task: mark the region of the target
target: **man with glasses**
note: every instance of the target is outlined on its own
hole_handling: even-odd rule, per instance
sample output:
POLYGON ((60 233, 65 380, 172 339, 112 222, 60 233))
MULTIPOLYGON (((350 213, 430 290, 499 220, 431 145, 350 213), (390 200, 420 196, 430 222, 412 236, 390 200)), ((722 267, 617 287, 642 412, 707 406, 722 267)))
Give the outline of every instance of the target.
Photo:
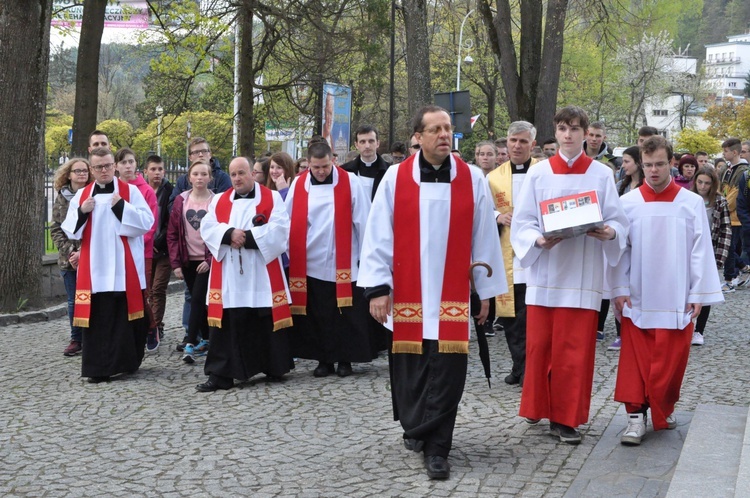
POLYGON ((417 134, 413 134, 410 138, 410 146, 408 151, 408 155, 413 155, 415 154, 420 150, 421 146, 418 140, 415 136, 417 134))
POLYGON ((456 418, 466 379, 469 343, 469 275, 473 274, 481 304, 480 310, 473 310, 480 326, 488 316, 490 298, 507 292, 502 256, 488 188, 480 171, 451 154, 453 135, 450 115, 442 108, 431 105, 421 108, 414 118, 414 136, 422 148, 402 163, 388 169, 376 194, 365 233, 358 284, 365 288, 365 296, 370 299, 370 313, 379 323, 386 323, 392 314, 393 344, 389 358, 394 416, 404 428, 403 441, 406 450, 423 453, 428 478, 447 479, 451 473, 448 461, 456 418), (472 261, 483 261, 493 268, 492 278, 481 268, 471 268, 472 261))
POLYGON ((702 198, 676 184, 670 175, 671 145, 659 135, 648 138, 641 146, 642 162, 645 180, 642 186, 624 195, 620 200, 630 223, 630 232, 620 265, 607 267, 607 279, 613 290, 615 307, 621 316, 621 345, 614 399, 625 404, 629 424, 620 438, 623 445, 639 445, 646 431, 648 409, 651 409, 653 430, 674 429, 677 425, 674 410, 687 364, 693 332, 693 322, 704 306, 724 301, 716 268, 709 224, 702 198))
MULTIPOLYGON (((206 139, 201 137, 194 137, 189 144, 189 159, 190 163, 199 159, 207 161, 210 163, 212 170, 212 179, 207 188, 215 193, 220 193, 228 190, 231 186, 231 180, 227 173, 222 170, 218 160, 212 156, 210 147, 206 139)), ((170 197, 170 206, 176 196, 185 191, 191 189, 186 174, 179 177, 170 197)))
POLYGON ((112 375, 134 372, 139 368, 143 358, 148 324, 144 317, 144 298, 143 291, 146 287, 144 264, 144 246, 143 235, 153 227, 154 215, 137 187, 115 178, 115 162, 110 149, 99 147, 92 150, 90 156, 91 170, 94 182, 79 190, 70 203, 66 218, 61 227, 70 239, 82 241, 77 278, 74 324, 83 328, 82 377, 88 377, 91 383, 107 382, 112 375))

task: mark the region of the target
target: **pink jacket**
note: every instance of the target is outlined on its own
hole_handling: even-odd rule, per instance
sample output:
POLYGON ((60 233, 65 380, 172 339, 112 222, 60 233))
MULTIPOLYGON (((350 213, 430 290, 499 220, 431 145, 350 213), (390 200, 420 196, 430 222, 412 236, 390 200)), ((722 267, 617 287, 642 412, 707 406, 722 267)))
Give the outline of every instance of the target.
POLYGON ((130 182, 129 183, 137 187, 145 199, 151 210, 154 216, 154 224, 150 230, 144 235, 144 246, 145 258, 149 259, 153 258, 154 235, 158 224, 158 204, 156 196, 152 188, 151 187, 140 174, 137 174, 136 179, 130 182))

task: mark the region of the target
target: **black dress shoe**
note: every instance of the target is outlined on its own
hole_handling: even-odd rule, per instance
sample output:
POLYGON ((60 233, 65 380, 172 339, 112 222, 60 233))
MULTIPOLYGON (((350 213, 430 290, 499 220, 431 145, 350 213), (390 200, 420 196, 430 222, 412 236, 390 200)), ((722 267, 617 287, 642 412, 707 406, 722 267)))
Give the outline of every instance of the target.
POLYGON ((410 438, 404 438, 403 443, 404 441, 404 446, 407 450, 416 452, 418 453, 422 451, 424 446, 424 441, 410 438))
POLYGON ((352 375, 353 372, 352 367, 350 362, 339 362, 338 367, 336 372, 339 377, 346 377, 352 375))
POLYGON ((232 388, 234 384, 228 385, 222 385, 211 379, 210 379, 204 383, 196 385, 196 390, 199 392, 213 392, 219 390, 228 390, 232 388))
POLYGON ((559 438, 560 441, 571 445, 576 445, 580 444, 582 439, 579 431, 575 428, 563 425, 558 423, 550 422, 550 434, 559 438))
POLYGON ((107 376, 100 376, 98 377, 91 377, 88 379, 88 383, 96 384, 104 382, 109 382, 111 377, 107 376))
POLYGON ((511 385, 519 384, 520 380, 520 377, 512 373, 511 373, 505 377, 504 380, 505 383, 511 385))
POLYGON ((434 455, 425 456, 425 466, 429 479, 448 479, 450 474, 450 467, 445 457, 434 455))
POLYGON ((335 372, 334 365, 332 364, 320 362, 316 368, 313 373, 314 377, 325 377, 335 372))

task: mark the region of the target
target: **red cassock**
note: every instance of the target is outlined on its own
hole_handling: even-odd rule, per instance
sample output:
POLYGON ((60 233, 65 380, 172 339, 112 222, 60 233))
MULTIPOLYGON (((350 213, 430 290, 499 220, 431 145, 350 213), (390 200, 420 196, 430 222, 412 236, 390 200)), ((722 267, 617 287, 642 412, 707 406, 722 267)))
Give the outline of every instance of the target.
POLYGON ((684 329, 639 329, 628 317, 623 317, 621 331, 622 342, 614 397, 616 401, 625 403, 627 413, 639 412, 643 407, 650 407, 654 430, 667 429, 666 417, 673 413, 675 405, 679 398, 682 381, 687 365, 693 330, 692 322, 684 329))
POLYGON ((598 311, 587 309, 527 305, 527 353, 526 368, 519 414, 523 417, 538 419, 545 418, 572 428, 588 422, 593 377, 598 311))

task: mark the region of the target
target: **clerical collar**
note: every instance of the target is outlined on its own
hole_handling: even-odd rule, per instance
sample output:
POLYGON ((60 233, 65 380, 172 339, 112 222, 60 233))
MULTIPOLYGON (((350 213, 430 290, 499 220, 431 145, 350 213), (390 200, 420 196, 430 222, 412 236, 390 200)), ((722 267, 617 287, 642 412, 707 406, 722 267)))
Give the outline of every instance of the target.
POLYGON ((372 166, 377 159, 377 155, 376 157, 373 161, 369 162, 363 160, 360 155, 360 160, 363 165, 368 168, 372 166))
POLYGON ((567 158, 560 150, 559 153, 560 157, 566 162, 569 168, 571 168, 578 158, 583 154, 583 150, 581 150, 577 155, 572 158, 567 158))
POLYGON ((314 175, 310 174, 311 185, 332 185, 333 183, 333 169, 330 174, 322 181, 318 181, 315 177, 314 175))
POLYGON ((450 183, 451 160, 448 154, 441 165, 437 167, 428 162, 421 152, 419 156, 420 178, 422 183, 450 183))
POLYGON ((511 162, 510 160, 512 167, 513 165, 514 170, 520 171, 522 170, 526 170, 530 167, 532 158, 530 156, 529 159, 523 163, 521 164, 514 164, 511 159, 511 162))
POLYGON ((255 187, 253 187, 253 189, 249 192, 245 194, 240 194, 235 191, 235 200, 242 199, 254 199, 255 195, 255 187))
POLYGON ((93 195, 98 194, 103 194, 114 193, 114 181, 110 181, 112 182, 102 185, 95 182, 93 195))

